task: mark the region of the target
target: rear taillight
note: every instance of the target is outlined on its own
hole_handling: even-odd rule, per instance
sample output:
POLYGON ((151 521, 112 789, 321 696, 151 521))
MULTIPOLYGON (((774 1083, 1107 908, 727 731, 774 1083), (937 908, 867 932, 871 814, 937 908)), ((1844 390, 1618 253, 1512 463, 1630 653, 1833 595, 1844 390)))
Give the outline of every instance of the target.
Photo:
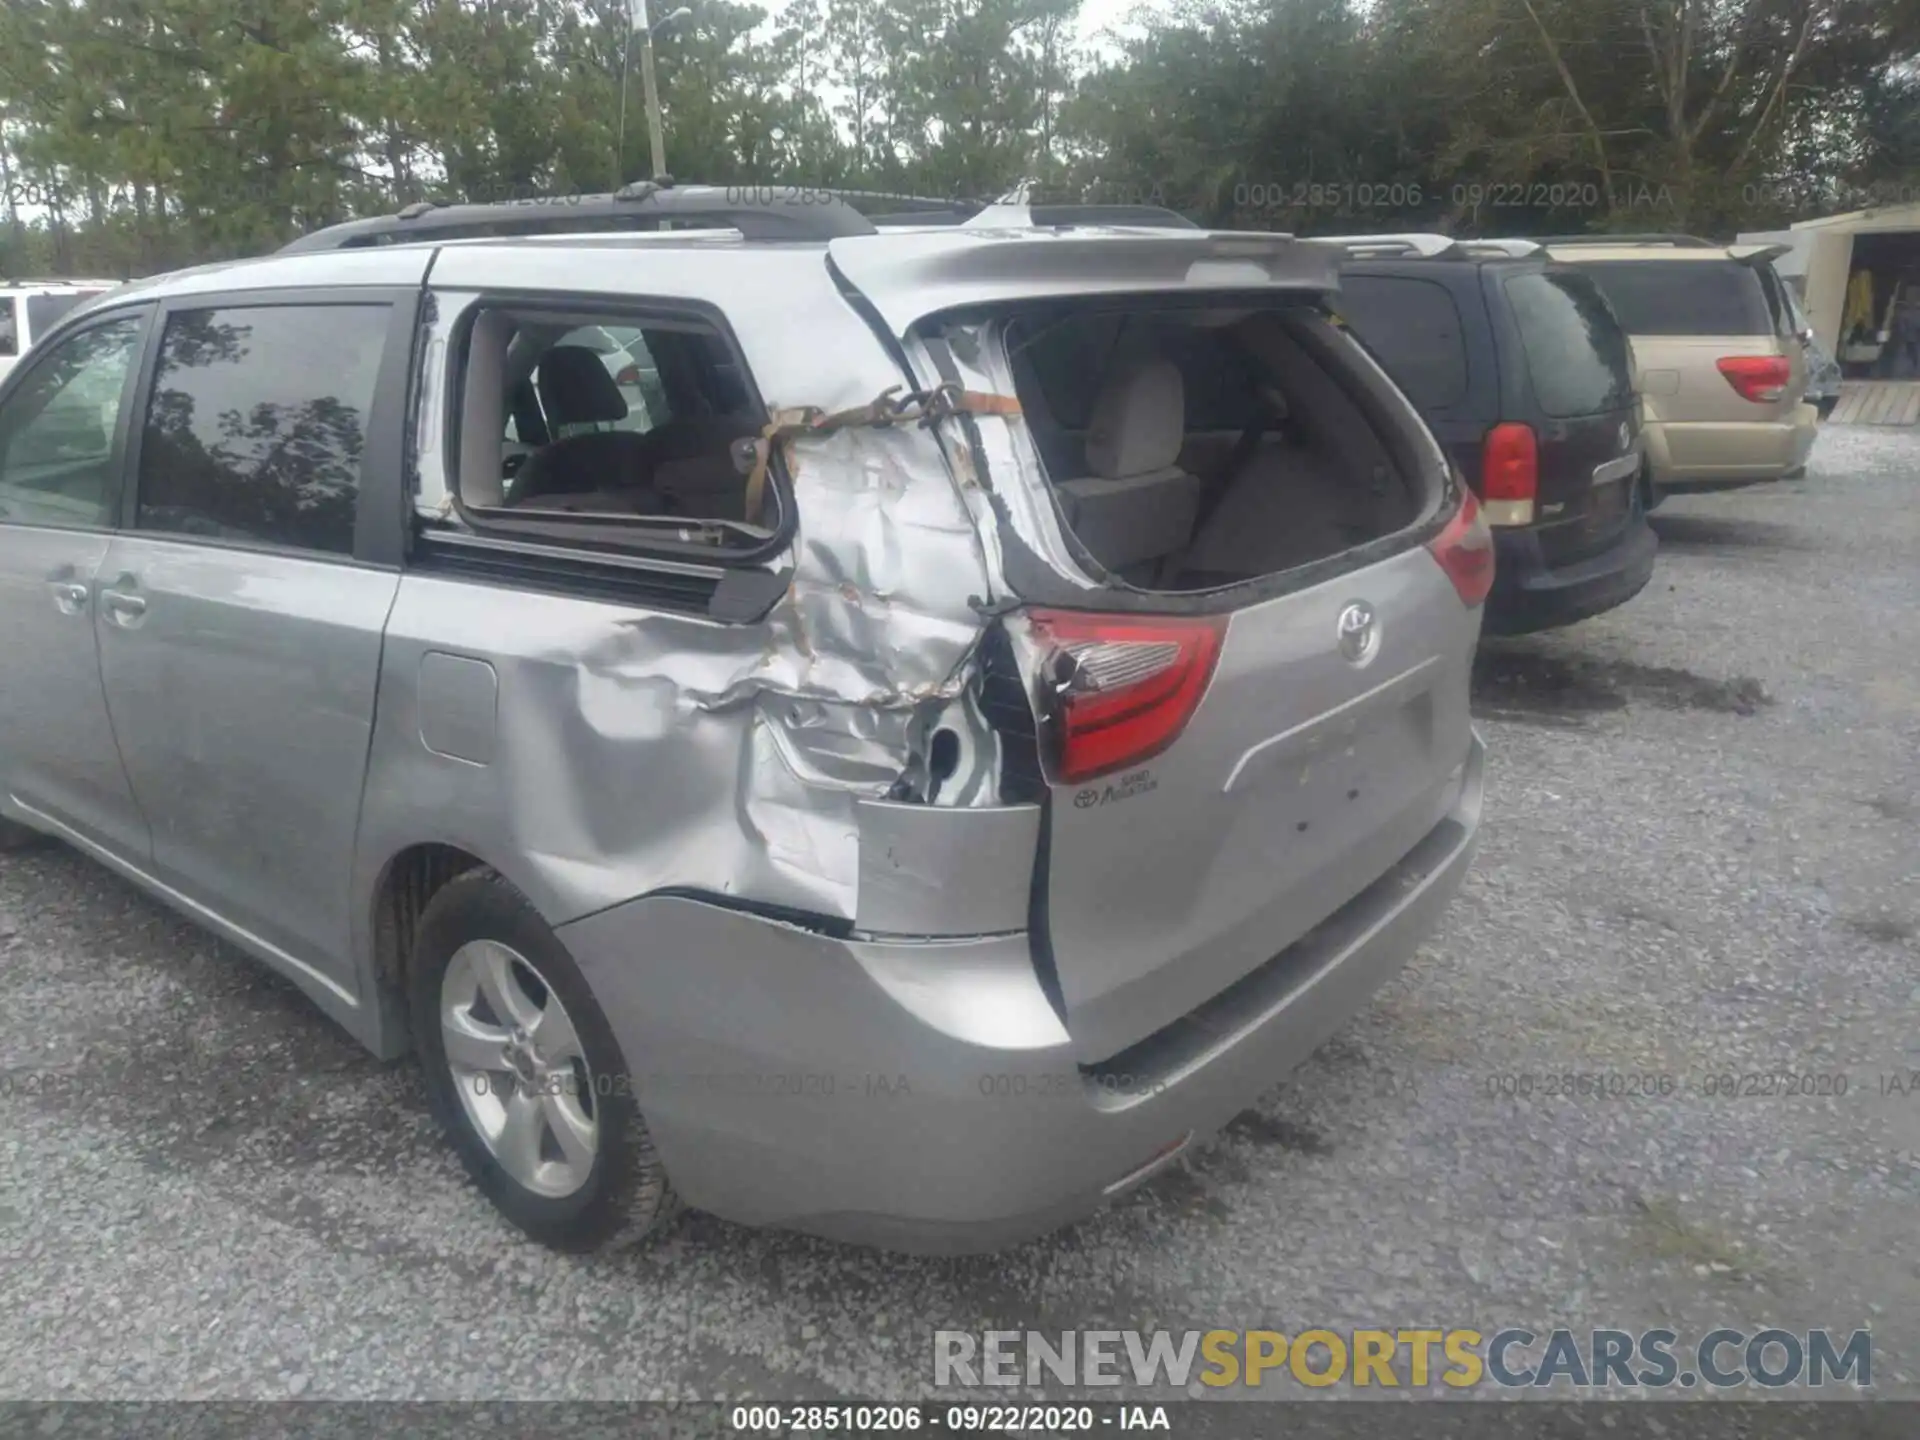
POLYGON ((1172 745, 1196 712, 1218 659, 1226 626, 1226 617, 1136 617, 1035 610, 1031 616, 1036 633, 1047 648, 1042 677, 1049 712, 1046 717, 1049 768, 1057 782, 1076 783, 1147 760, 1172 745))
POLYGON ((1785 356, 1735 356, 1718 359, 1717 367, 1736 391, 1746 400, 1756 403, 1771 403, 1782 399, 1791 380, 1791 363, 1785 356))
POLYGON ((1528 425, 1510 422, 1497 425, 1488 432, 1483 446, 1481 495, 1484 501, 1484 521, 1497 526, 1524 526, 1534 523, 1538 481, 1538 445, 1534 430, 1528 425))
POLYGON ((631 364, 622 368, 615 377, 618 385, 626 387, 637 387, 640 383, 640 373, 636 365, 631 364))
POLYGON ((1494 548, 1492 536, 1473 494, 1463 489, 1463 504, 1442 531, 1428 544, 1428 548, 1451 581, 1464 604, 1470 607, 1482 603, 1490 592, 1494 576, 1494 548))

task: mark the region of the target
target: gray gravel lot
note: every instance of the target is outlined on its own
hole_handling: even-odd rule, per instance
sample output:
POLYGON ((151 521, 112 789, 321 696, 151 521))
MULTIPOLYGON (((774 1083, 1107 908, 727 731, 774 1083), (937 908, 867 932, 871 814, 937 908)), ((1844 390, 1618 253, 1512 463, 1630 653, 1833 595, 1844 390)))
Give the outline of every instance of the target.
POLYGON ((1920 1393, 1920 1095, 1881 1094, 1882 1078, 1920 1067, 1920 437, 1846 429, 1823 435, 1807 480, 1663 507, 1661 564, 1651 588, 1625 609, 1560 634, 1485 645, 1475 701, 1491 751, 1490 801, 1480 860, 1443 928, 1365 1014, 1190 1163, 1087 1224, 997 1257, 905 1259, 688 1216, 655 1245, 607 1259, 565 1259, 532 1247, 492 1217, 437 1142, 410 1070, 376 1065, 289 988, 69 851, 48 849, 0 862, 0 1070, 70 1072, 74 1093, 0 1095, 0 1285, 8 1321, 0 1394, 9 1397, 871 1397, 923 1394, 931 1383, 931 1328, 1477 1326, 1667 1328, 1872 1326, 1879 1391, 1920 1393), (1501 1097, 1493 1077, 1568 1073, 1676 1076, 1674 1095, 1573 1100, 1501 1097), (1707 1096, 1702 1077, 1765 1072, 1847 1076, 1845 1096, 1707 1096))

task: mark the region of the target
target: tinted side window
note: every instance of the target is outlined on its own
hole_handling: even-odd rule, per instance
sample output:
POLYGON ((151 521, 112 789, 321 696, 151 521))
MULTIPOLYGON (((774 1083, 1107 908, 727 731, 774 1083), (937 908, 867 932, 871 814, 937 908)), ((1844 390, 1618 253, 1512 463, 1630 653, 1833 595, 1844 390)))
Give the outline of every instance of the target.
POLYGON ((161 345, 140 457, 137 524, 144 529, 342 554, 352 551, 356 501, 366 430, 388 323, 388 307, 379 305, 312 305, 178 312, 169 317, 161 345))
POLYGON ((1595 280, 1630 335, 1758 336, 1774 333, 1774 325, 1759 278, 1751 267, 1732 261, 1583 261, 1578 267, 1595 280))
POLYGON ((0 296, 0 357, 11 357, 19 354, 19 328, 16 316, 16 300, 12 297, 0 296))
POLYGON ((1338 310, 1416 406, 1423 409, 1442 408, 1458 403, 1466 395, 1468 358, 1462 333, 1462 320, 1451 294, 1444 286, 1428 280, 1385 276, 1343 275, 1338 310))
POLYGON ((1534 272, 1510 276, 1503 285, 1519 329, 1535 396, 1542 409, 1552 417, 1571 417, 1627 408, 1633 403, 1631 358, 1628 339, 1593 283, 1579 274, 1534 272))

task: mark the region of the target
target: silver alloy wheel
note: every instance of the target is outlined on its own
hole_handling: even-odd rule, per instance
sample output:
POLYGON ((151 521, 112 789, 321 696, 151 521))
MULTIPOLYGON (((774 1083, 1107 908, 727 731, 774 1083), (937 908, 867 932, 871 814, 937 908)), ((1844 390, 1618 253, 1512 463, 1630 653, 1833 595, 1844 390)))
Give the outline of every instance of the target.
POLYGON ((476 940, 462 945, 449 960, 441 983, 441 1033, 447 1061, 464 1110, 494 1158, 519 1183, 539 1195, 562 1199, 585 1185, 598 1152, 599 1132, 593 1080, 578 1033, 553 987, 523 955, 498 941, 476 940))

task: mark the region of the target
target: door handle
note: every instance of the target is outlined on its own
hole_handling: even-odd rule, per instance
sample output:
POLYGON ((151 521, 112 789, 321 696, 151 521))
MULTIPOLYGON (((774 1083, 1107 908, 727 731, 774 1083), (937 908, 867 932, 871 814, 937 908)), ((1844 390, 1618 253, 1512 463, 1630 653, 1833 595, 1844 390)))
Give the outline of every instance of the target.
POLYGON ((138 585, 137 577, 129 573, 123 573, 113 583, 112 587, 101 589, 100 602, 110 619, 123 626, 136 625, 146 610, 146 600, 136 593, 138 585))
POLYGON ((52 585, 56 606, 63 614, 78 615, 86 610, 91 592, 85 583, 59 582, 52 585))

